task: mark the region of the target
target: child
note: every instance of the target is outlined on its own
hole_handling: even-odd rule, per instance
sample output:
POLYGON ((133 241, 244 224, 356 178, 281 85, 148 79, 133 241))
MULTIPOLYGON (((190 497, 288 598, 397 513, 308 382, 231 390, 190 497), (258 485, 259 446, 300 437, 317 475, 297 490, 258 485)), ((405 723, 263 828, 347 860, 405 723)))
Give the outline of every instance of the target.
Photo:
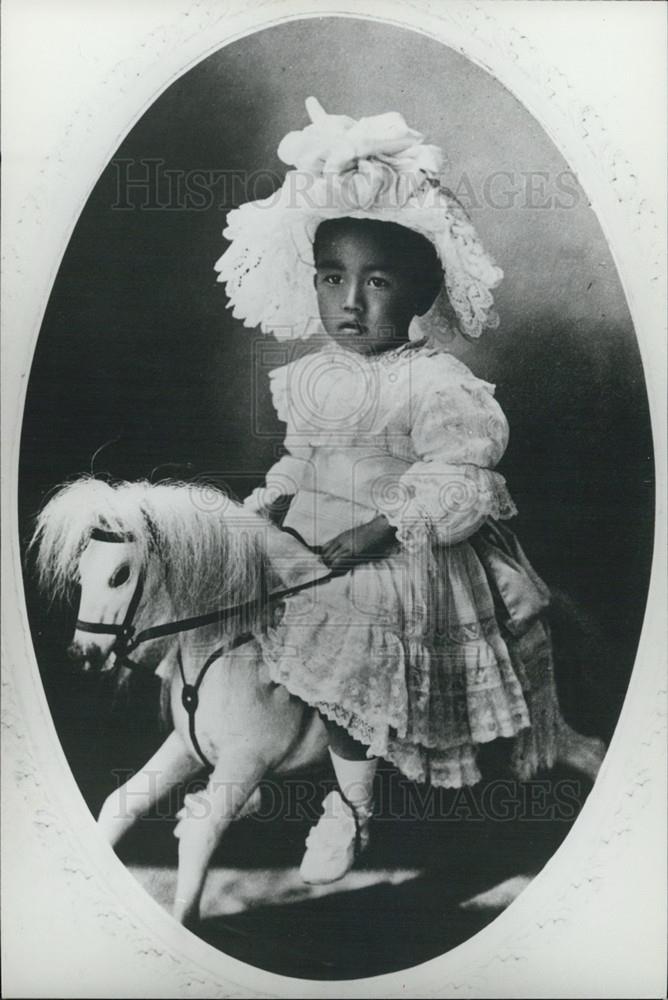
POLYGON ((503 276, 485 254, 461 205, 437 180, 441 156, 394 113, 359 120, 327 115, 312 97, 306 102, 313 124, 283 139, 278 156, 298 169, 289 172, 278 196, 231 211, 225 233, 232 243, 217 265, 236 316, 281 338, 317 337, 320 348, 269 373, 277 414, 287 425, 284 454, 245 504, 275 520, 282 501, 289 505, 282 525, 316 550, 337 575, 318 589, 290 598, 283 617, 264 638, 264 657, 270 678, 319 710, 325 722, 338 789, 327 796, 322 817, 309 835, 300 873, 307 882, 331 882, 343 876, 368 844, 374 774, 378 757, 390 760, 410 779, 448 788, 474 784, 481 776, 475 759, 480 746, 498 738, 512 739, 512 772, 524 779, 555 762, 560 727, 549 632, 543 617, 549 596, 512 535, 498 523, 516 512, 502 476, 493 471, 506 449, 509 427, 489 385, 443 348, 456 332, 473 339, 497 323, 490 291, 503 276))

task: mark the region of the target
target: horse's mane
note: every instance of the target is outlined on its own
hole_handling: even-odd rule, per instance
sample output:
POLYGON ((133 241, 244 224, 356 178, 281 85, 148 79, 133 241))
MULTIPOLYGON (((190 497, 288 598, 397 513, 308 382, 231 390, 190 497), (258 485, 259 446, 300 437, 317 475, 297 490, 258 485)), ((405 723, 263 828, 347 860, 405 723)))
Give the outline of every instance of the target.
POLYGON ((158 554, 165 568, 165 582, 177 616, 204 613, 225 604, 247 600, 261 594, 264 587, 271 586, 269 561, 262 544, 263 521, 212 486, 174 481, 154 484, 144 481, 111 483, 90 477, 82 477, 61 487, 38 514, 30 548, 34 555, 39 585, 53 598, 69 598, 76 584, 79 559, 95 528, 130 535, 136 544, 142 568, 146 569, 151 558, 158 554))

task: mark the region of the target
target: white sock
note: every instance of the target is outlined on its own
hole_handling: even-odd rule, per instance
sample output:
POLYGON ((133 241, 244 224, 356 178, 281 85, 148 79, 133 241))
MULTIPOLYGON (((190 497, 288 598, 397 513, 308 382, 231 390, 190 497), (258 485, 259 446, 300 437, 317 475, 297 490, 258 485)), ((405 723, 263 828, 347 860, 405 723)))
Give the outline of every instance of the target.
POLYGON ((373 788, 374 778, 377 766, 377 758, 364 760, 346 760, 330 749, 330 754, 338 785, 343 796, 358 814, 358 819, 362 822, 367 821, 370 816, 373 805, 373 788))

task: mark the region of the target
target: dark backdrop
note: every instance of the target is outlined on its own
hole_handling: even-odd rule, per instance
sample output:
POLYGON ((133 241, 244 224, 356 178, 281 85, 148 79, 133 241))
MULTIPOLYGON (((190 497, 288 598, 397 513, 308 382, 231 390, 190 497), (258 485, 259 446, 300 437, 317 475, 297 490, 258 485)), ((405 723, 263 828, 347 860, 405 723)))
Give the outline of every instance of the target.
MULTIPOLYGON (((32 367, 23 424, 19 503, 24 540, 36 510, 54 484, 91 468, 91 457, 106 441, 94 471, 126 478, 166 474, 215 476, 240 497, 258 484, 283 438, 266 395, 250 406, 255 378, 252 356, 258 337, 232 318, 212 267, 222 250, 225 213, 238 202, 271 193, 283 168, 274 152, 284 133, 307 123, 302 99, 314 93, 328 110, 357 116, 395 110, 447 151, 451 163, 449 181, 467 205, 486 245, 507 274, 496 296, 503 326, 476 345, 457 344, 455 350, 477 374, 497 384, 497 396, 511 423, 511 443, 501 466, 521 513, 515 526, 534 564, 550 583, 571 595, 580 609, 583 636, 595 637, 586 655, 561 670, 559 681, 567 713, 580 727, 609 737, 626 691, 644 611, 653 534, 652 445, 643 371, 629 313, 609 249, 585 195, 551 141, 511 94, 464 57, 423 36, 374 22, 321 18, 270 28, 220 50, 173 83, 133 127, 98 180, 79 219, 53 287, 32 367), (143 188, 124 188, 123 179, 150 178, 143 188), (197 171, 227 171, 226 179, 192 174, 197 171)), ((72 612, 47 614, 28 577, 27 596, 38 658, 59 734, 84 794, 93 807, 108 785, 107 766, 134 766, 156 734, 148 727, 155 691, 149 686, 132 708, 112 717, 108 693, 64 670, 62 650, 71 628, 72 612)))

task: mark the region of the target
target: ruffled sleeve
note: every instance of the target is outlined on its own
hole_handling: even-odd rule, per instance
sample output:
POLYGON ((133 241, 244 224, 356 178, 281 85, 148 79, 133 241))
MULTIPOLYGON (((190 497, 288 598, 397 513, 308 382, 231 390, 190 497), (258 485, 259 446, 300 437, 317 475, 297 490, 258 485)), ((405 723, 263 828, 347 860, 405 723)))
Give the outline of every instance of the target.
POLYGON ((295 361, 269 372, 272 400, 279 419, 287 424, 287 429, 284 444, 287 453, 281 456, 270 468, 266 474, 264 484, 254 490, 243 502, 244 507, 264 515, 270 506, 282 495, 292 495, 297 493, 309 463, 312 450, 307 438, 295 428, 289 404, 288 387, 291 377, 295 377, 295 368, 301 362, 295 361))
POLYGON ((465 365, 450 355, 424 355, 413 371, 408 420, 413 447, 418 459, 399 478, 394 487, 376 500, 376 507, 396 527, 398 540, 406 546, 420 544, 428 536, 444 544, 455 544, 468 538, 490 517, 497 519, 512 517, 517 512, 502 476, 493 470, 505 451, 508 441, 508 423, 494 396, 494 387, 474 376, 465 365))

